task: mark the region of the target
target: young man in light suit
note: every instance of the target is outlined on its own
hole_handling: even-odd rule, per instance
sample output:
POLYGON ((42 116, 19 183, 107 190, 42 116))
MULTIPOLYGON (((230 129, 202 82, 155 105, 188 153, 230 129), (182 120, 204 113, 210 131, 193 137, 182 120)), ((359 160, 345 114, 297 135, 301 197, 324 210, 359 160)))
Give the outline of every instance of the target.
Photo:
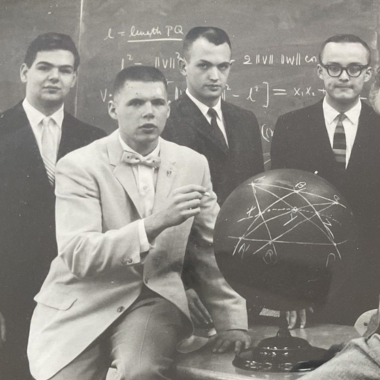
POLYGON ((0 115, 0 378, 6 380, 22 380, 31 379, 28 366, 26 351, 31 316, 35 305, 33 299, 39 290, 48 272, 51 262, 57 255, 55 232, 55 218, 54 169, 56 161, 69 152, 84 146, 106 135, 104 131, 84 123, 74 117, 64 109, 64 102, 71 89, 75 86, 80 58, 74 43, 68 35, 57 33, 48 33, 38 36, 28 47, 20 72, 21 81, 25 84, 25 99, 0 115))
POLYGON ((379 199, 380 177, 380 116, 375 113, 373 109, 359 98, 364 84, 370 80, 372 72, 371 66, 371 52, 366 42, 353 35, 337 35, 328 39, 322 44, 317 71, 319 78, 323 81, 326 93, 323 100, 313 105, 281 116, 276 123, 271 150, 272 169, 285 168, 305 170, 316 174, 327 180, 337 188, 346 199, 352 210, 357 222, 359 241, 359 249, 356 256, 357 262, 349 284, 341 291, 338 299, 321 310, 317 319, 332 323, 353 324, 360 314, 370 309, 377 307, 380 290, 379 272, 380 262, 379 242, 380 220, 380 203, 379 199))
POLYGON ((186 253, 194 268, 206 304, 212 314, 218 334, 214 349, 223 353, 231 344, 237 350, 249 343, 245 302, 226 284, 217 267, 213 251, 212 238, 215 220, 219 209, 212 188, 207 161, 204 157, 189 149, 166 141, 159 137, 165 125, 169 112, 165 79, 160 71, 152 67, 134 66, 123 70, 117 75, 114 86, 114 99, 109 104, 109 115, 118 122, 119 129, 108 137, 77 151, 61 160, 57 168, 57 237, 59 253, 40 292, 36 297, 37 305, 32 321, 28 352, 32 374, 37 380, 56 379, 72 379, 85 380, 104 379, 111 364, 117 368, 119 379, 169 379, 168 369, 172 363, 177 342, 192 331, 187 301, 181 278, 181 274, 187 243, 190 247, 186 253))

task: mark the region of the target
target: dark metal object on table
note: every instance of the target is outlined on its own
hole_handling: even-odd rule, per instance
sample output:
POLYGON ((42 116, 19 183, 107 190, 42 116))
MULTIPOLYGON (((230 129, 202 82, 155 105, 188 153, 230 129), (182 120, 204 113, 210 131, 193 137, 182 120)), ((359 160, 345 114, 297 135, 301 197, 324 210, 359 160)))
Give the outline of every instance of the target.
POLYGON ((246 349, 237 354, 233 361, 233 365, 239 368, 253 371, 268 372, 304 372, 312 370, 318 367, 331 358, 334 355, 328 350, 312 346, 304 339, 296 337, 292 337, 287 327, 287 322, 285 316, 281 313, 280 322, 280 327, 277 336, 268 338, 261 340, 257 346, 246 349))

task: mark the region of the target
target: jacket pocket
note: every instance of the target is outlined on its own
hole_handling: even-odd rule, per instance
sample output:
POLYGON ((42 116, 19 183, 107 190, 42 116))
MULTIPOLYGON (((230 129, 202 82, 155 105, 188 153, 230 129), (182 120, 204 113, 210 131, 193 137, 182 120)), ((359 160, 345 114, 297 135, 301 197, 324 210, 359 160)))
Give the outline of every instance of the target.
POLYGON ((56 289, 48 289, 42 291, 36 295, 34 299, 36 302, 55 309, 62 310, 67 310, 71 308, 73 304, 77 301, 77 297, 74 296, 56 289))

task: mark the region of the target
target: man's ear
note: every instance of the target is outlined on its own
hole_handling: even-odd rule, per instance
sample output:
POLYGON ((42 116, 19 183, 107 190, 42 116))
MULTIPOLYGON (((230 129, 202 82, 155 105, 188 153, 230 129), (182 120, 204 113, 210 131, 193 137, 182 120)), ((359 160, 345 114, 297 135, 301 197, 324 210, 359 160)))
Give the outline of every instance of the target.
POLYGON ((70 87, 73 88, 75 85, 77 81, 77 71, 74 72, 74 73, 72 82, 70 87))
POLYGON ((179 69, 180 73, 184 76, 187 76, 187 63, 185 59, 184 58, 180 58, 179 61, 179 69))
POLYGON ((319 78, 323 80, 324 78, 323 73, 323 69, 321 65, 319 63, 317 66, 317 74, 319 78))
POLYGON ((22 83, 26 83, 27 81, 27 74, 29 70, 28 65, 27 67, 26 63, 23 63, 20 68, 20 78, 22 82, 22 83))
POLYGON ((118 119, 117 114, 115 101, 114 100, 110 100, 108 103, 108 112, 111 117, 112 118, 116 120, 118 119))
POLYGON ((364 81, 366 82, 370 80, 372 76, 372 67, 368 67, 365 72, 365 74, 364 81))

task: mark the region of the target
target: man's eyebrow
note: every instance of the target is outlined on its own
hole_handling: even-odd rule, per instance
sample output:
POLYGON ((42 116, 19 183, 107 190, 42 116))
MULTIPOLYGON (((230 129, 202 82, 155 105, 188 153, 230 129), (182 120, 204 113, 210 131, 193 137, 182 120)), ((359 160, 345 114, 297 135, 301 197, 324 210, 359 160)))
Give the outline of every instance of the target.
POLYGON ((63 65, 55 65, 49 62, 44 61, 40 61, 35 64, 37 65, 44 65, 52 67, 67 68, 74 68, 74 66, 72 65, 67 64, 63 65))
POLYGON ((203 59, 201 59, 197 62, 200 63, 204 63, 211 64, 211 62, 203 59))
MULTIPOLYGON (((324 65, 336 65, 344 67, 338 62, 333 61, 329 61, 324 65)), ((346 66, 354 65, 358 65, 363 66, 363 63, 359 62, 351 62, 346 66)), ((369 64, 367 63, 368 64, 364 64, 364 66, 369 64)))

